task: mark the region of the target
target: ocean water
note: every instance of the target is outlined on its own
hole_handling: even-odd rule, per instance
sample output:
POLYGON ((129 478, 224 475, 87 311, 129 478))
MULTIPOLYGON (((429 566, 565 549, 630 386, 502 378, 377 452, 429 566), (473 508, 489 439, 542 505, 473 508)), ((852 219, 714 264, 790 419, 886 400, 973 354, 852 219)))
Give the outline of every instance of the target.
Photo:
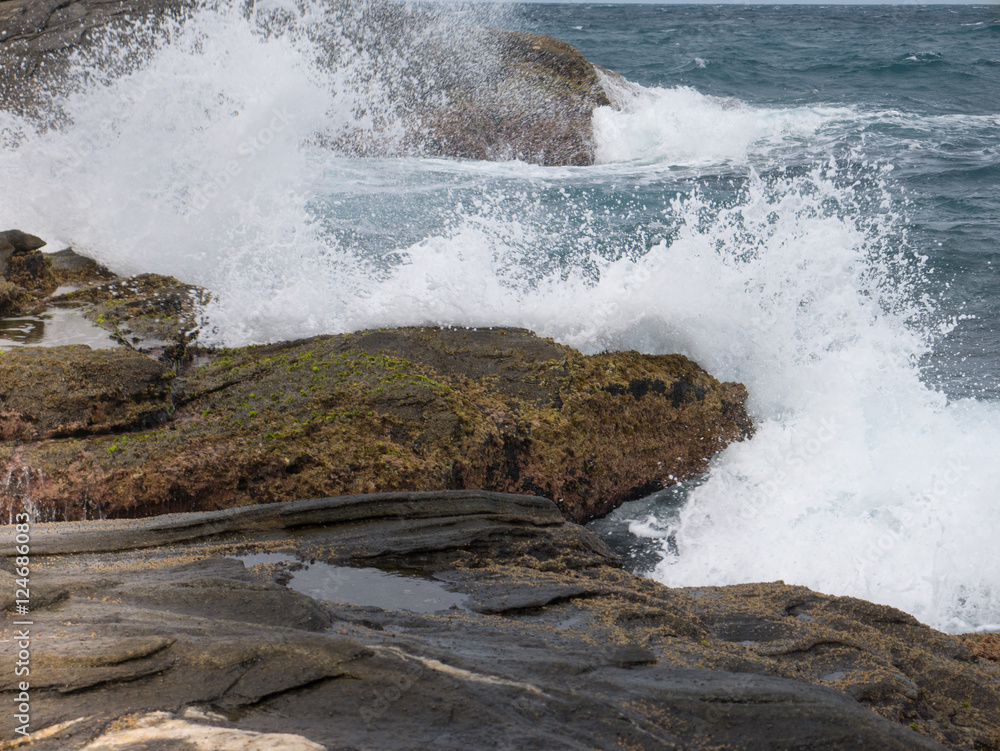
POLYGON ((207 343, 237 345, 389 325, 524 326, 588 352, 621 349, 688 354, 719 378, 746 383, 757 434, 719 454, 706 475, 623 508, 594 528, 631 554, 637 570, 673 586, 780 580, 896 606, 949 632, 1000 628, 1000 11, 997 6, 855 7, 516 5, 391 6, 406 22, 388 23, 384 5, 260 0, 250 10, 202 7, 177 24, 112 37, 78 63, 39 118, 0 113, 0 225, 25 229, 93 256, 121 273, 164 272, 212 290, 200 338, 207 343), (421 55, 426 42, 449 45, 447 58, 460 76, 482 76, 493 64, 468 29, 481 24, 553 34, 628 80, 607 85, 619 107, 594 113, 598 164, 583 169, 423 158, 399 150, 409 101, 430 91, 437 70, 421 55), (338 147, 362 143, 364 158, 338 147))

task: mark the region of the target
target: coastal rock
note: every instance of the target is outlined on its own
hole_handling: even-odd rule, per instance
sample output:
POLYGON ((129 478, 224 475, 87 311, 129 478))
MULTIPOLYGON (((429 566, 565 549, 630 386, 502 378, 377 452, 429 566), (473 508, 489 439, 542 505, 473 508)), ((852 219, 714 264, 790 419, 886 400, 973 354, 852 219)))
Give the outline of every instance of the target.
MULTIPOLYGON (((673 590, 622 571, 614 554, 585 529, 565 521, 546 499, 471 491, 330 498, 142 520, 32 525, 32 749, 80 749, 100 737, 154 744, 187 737, 265 739, 280 735, 304 748, 456 749, 661 748, 816 749, 881 748, 905 751, 1000 747, 1000 687, 995 666, 979 660, 955 638, 934 631, 893 609, 777 583, 673 590), (424 591, 423 600, 404 600, 407 589, 424 591)), ((0 531, 0 569, 11 569, 15 531, 0 531)), ((10 672, 0 682, 9 704, 17 690, 10 672)), ((12 738, 11 713, 0 717, 0 733, 12 738)), ((0 641, 5 660, 12 661, 14 642, 0 641)))
POLYGON ((974 654, 979 658, 1000 665, 1000 633, 977 633, 964 635, 963 639, 974 654))
POLYGON ((595 150, 591 122, 594 108, 612 105, 601 84, 595 67, 574 47, 548 36, 492 30, 487 45, 498 58, 496 71, 489 81, 475 89, 459 84, 443 89, 449 103, 443 108, 423 112, 418 116, 419 128, 410 138, 427 154, 486 160, 519 160, 546 165, 587 165, 593 163, 595 150))
MULTIPOLYGON (((181 718, 167 712, 154 712, 130 718, 124 727, 115 727, 100 735, 87 747, 95 751, 106 749, 124 749, 134 751, 144 751, 151 749, 209 748, 213 751, 328 751, 325 747, 296 735, 281 733, 258 733, 217 726, 210 723, 226 723, 226 717, 217 713, 188 709, 181 718)), ((58 727, 57 732, 73 727, 78 730, 79 722, 70 722, 67 727, 58 727)))
POLYGON ((40 251, 36 250, 24 253, 17 253, 11 256, 7 262, 4 275, 9 282, 37 295, 51 292, 57 287, 57 281, 52 269, 52 263, 48 255, 40 251))
MULTIPOLYGON (((19 230, 9 230, 0 232, 0 257, 4 262, 9 259, 11 254, 20 253, 27 253, 44 247, 47 243, 39 237, 25 233, 19 230)), ((2 267, 0 267, 0 273, 3 273, 2 267)))
MULTIPOLYGON (((197 336, 200 321, 199 310, 209 297, 205 290, 181 282, 173 277, 154 274, 142 274, 133 277, 108 279, 52 298, 49 303, 60 306, 82 307, 85 317, 113 334, 120 341, 137 351, 171 364, 185 356, 186 348, 197 336)), ((95 279, 99 282, 108 275, 106 270, 91 261, 89 266, 76 259, 87 260, 77 255, 75 259, 65 258, 57 259, 63 271, 61 278, 95 279)))
POLYGON ((36 300, 21 286, 0 278, 0 317, 7 317, 20 315, 33 306, 36 300))
MULTIPOLYGON (((169 418, 154 426, 65 439, 18 443, 16 463, 42 477, 32 490, 44 519, 78 519, 95 512, 100 516, 143 516, 183 510, 206 510, 329 494, 473 488, 540 494, 557 501, 565 516, 578 522, 606 513, 624 502, 705 470, 710 458, 732 441, 742 439, 753 428, 743 406, 747 391, 738 383, 721 383, 681 355, 650 356, 629 352, 587 356, 521 329, 409 329, 381 330, 200 354, 175 382, 169 418)), ((8 405, 36 403, 33 379, 8 380, 8 405)), ((0 469, 15 461, 14 445, 0 443, 0 469)), ((7 355, 11 363, 52 358, 55 364, 61 355, 7 355)), ((150 360, 147 383, 162 383, 162 369, 150 360)), ((87 424, 76 412, 73 417, 49 417, 46 423, 87 424)), ((162 393, 158 391, 141 408, 160 412, 162 393)), ((73 399, 91 401, 82 381, 73 399)), ((11 503, 0 487, 0 504, 11 503)), ((93 354, 92 359, 125 355, 93 354)))
POLYGON ((60 285, 79 285, 97 283, 117 278, 110 270, 90 259, 77 253, 69 247, 61 250, 48 254, 52 267, 52 271, 60 285))
POLYGON ((57 281, 52 271, 51 261, 47 255, 37 250, 47 243, 38 237, 17 230, 0 231, 0 316, 15 316, 20 315, 36 307, 41 296, 55 289, 57 281))
POLYGON ((182 0, 23 0, 0 0, 0 108, 12 111, 25 111, 38 103, 34 98, 40 90, 40 84, 54 82, 65 68, 69 52, 86 45, 90 40, 95 29, 130 23, 138 23, 144 19, 175 12, 193 4, 182 0))

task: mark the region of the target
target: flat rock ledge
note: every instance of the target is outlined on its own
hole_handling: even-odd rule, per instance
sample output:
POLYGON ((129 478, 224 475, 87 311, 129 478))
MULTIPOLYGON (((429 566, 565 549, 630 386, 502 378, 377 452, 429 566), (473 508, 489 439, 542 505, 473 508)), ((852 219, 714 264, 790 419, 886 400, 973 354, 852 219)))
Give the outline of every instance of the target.
MULTIPOLYGON (((849 598, 831 597, 781 583, 673 590, 621 571, 615 555, 586 529, 565 521, 553 503, 542 498, 471 491, 338 497, 150 519, 31 525, 30 739, 17 741, 12 710, 0 714, 0 748, 67 749, 411 749, 899 749, 1000 749, 1000 667, 977 659, 959 640, 926 628, 899 611, 849 598), (359 589, 352 576, 383 577, 359 589)), ((15 603, 14 529, 0 531, 0 579, 5 610, 15 603)), ((0 642, 4 664, 13 665, 18 646, 8 625, 0 642)), ((12 708, 18 690, 11 670, 0 675, 5 704, 12 708)))

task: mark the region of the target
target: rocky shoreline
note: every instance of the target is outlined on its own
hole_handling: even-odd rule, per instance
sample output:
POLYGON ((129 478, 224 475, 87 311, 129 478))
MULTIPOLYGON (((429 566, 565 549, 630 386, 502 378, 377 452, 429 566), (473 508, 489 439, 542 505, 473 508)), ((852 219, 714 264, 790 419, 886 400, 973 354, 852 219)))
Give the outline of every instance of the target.
MULTIPOLYGON (((0 456, 7 481, 0 490, 5 516, 28 508, 39 520, 68 520, 32 526, 32 748, 132 748, 210 738, 210 748, 664 748, 1000 748, 1000 671, 990 636, 958 638, 935 632, 897 610, 778 583, 674 590, 624 572, 616 554, 578 524, 636 495, 701 471, 714 452, 752 432, 742 385, 720 383, 685 358, 618 353, 588 357, 522 330, 396 329, 229 350, 203 350, 193 343, 202 291, 156 274, 122 279, 69 250, 44 255, 38 237, 3 232, 8 267, 33 269, 17 278, 25 310, 70 309, 108 331, 120 346, 98 351, 85 346, 13 348, 0 355, 0 456), (368 578, 361 598, 349 584, 358 571, 368 578)), ((5 610, 15 604, 14 527, 2 530, 5 610)), ((15 643, 9 626, 0 650, 13 665, 15 643)), ((13 727, 4 729, 2 749, 16 745, 13 727)), ((9 672, 1 689, 13 697, 18 686, 9 672)))
POLYGON ((752 433, 742 384, 721 383, 682 355, 650 356, 627 352, 588 356, 520 329, 392 329, 227 350, 204 350, 193 345, 198 306, 208 293, 168 277, 148 274, 121 280, 78 255, 69 272, 54 267, 33 237, 34 248, 11 259, 31 258, 37 276, 19 278, 26 309, 69 308, 112 333, 122 347, 97 351, 85 346, 13 349, 0 358, 0 466, 9 481, 0 487, 0 513, 7 515, 29 505, 40 522, 132 517, 275 502, 289 499, 392 490, 424 491, 475 488, 542 495, 556 501, 566 517, 579 523, 604 514, 623 503, 702 472, 716 451, 752 433), (51 296, 56 284, 74 284, 51 296))
MULTIPOLYGON (((412 45, 412 60, 401 64, 422 68, 431 59, 437 72, 434 81, 417 80, 404 67, 406 86, 392 93, 400 108, 380 115, 390 120, 401 119, 402 137, 361 132, 320 134, 320 139, 334 143, 343 151, 360 155, 412 154, 490 160, 516 159, 542 165, 590 165, 595 157, 591 118, 594 108, 613 105, 600 80, 600 75, 616 76, 591 64, 574 47, 547 36, 510 32, 484 27, 470 27, 457 36, 441 34, 416 8, 369 0, 361 10, 343 2, 343 19, 336 16, 341 6, 330 5, 336 24, 348 35, 364 37, 366 44, 380 44, 387 59, 412 45), (386 29, 384 37, 370 32, 373 26, 386 29), (407 37, 407 26, 416 27, 407 37)), ((147 34, 164 17, 181 17, 197 4, 188 0, 0 0, 0 109, 27 114, 32 119, 47 120, 45 91, 60 89, 70 55, 77 50, 93 50, 93 41, 107 29, 144 28, 147 34)))
MULTIPOLYGON (((32 526, 31 749, 184 748, 189 739, 212 739, 208 748, 355 749, 544 749, 559 748, 920 749, 997 747, 1000 667, 978 659, 960 640, 931 630, 900 611, 779 583, 673 590, 621 571, 616 556, 585 528, 566 522, 548 499, 476 491, 338 497, 131 521, 102 521, 32 526), (386 571, 378 585, 351 586, 357 576, 371 574, 386 571), (381 590, 397 604, 371 600, 381 590)), ((12 664, 15 648, 8 634, 1 646, 5 664, 12 664)), ((15 532, 6 527, 0 545, 10 556, 15 532)), ((0 677, 6 695, 16 692, 12 673, 0 677)), ((9 715, 1 718, 3 738, 14 738, 9 715)), ((9 556, 0 578, 13 582, 9 556)))
MULTIPOLYGON (((895 609, 782 583, 672 589, 623 571, 619 557, 581 524, 624 502, 702 472, 717 451, 752 434, 742 384, 721 382, 681 355, 651 357, 628 351, 588 356, 522 329, 390 329, 227 350, 198 347, 199 312, 209 292, 155 273, 123 278, 68 249, 47 254, 42 239, 14 230, 0 233, 0 319, 56 328, 56 312, 92 327, 84 345, 11 347, 0 353, 0 517, 30 514, 30 635, 14 623, 21 578, 15 526, 0 527, 0 595, 8 617, 0 644, 0 691, 9 709, 30 694, 30 738, 13 711, 0 712, 0 749, 463 749, 1000 749, 1000 654, 997 634, 948 636, 895 609), (13 668, 26 649, 31 671, 27 690, 13 668)), ((455 68, 435 89, 407 111, 408 131, 395 148, 426 155, 584 165, 595 159, 590 119, 595 107, 611 105, 596 67, 557 39, 489 29, 474 41, 499 62, 480 77, 455 68)), ((184 0, 0 0, 0 108, 30 113, 73 51, 86 47, 102 27, 185 12, 184 0)), ((345 137, 339 146, 363 155, 383 146, 345 137)))

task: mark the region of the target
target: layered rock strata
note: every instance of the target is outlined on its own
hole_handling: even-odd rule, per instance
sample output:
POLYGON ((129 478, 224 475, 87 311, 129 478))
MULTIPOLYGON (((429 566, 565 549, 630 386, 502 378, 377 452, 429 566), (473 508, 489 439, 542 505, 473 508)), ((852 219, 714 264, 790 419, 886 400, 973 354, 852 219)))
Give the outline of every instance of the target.
MULTIPOLYGON (((956 639, 933 631, 897 610, 781 584, 671 589, 620 571, 614 554, 584 528, 565 522, 554 504, 541 498, 462 491, 332 498, 127 522, 91 522, 32 526, 31 692, 33 749, 180 747, 193 738, 292 749, 550 749, 554 748, 917 749, 1000 748, 1000 689, 997 666, 981 661, 956 639), (375 585, 353 589, 354 576, 382 576, 375 585), (425 593, 407 601, 406 590, 425 593)), ((13 529, 0 536, 4 606, 13 602, 13 529)), ((8 705, 17 690, 10 670, 0 680, 8 705)), ((9 665, 15 646, 8 629, 0 646, 9 665)), ((10 712, 0 716, 2 738, 13 738, 10 712)))

